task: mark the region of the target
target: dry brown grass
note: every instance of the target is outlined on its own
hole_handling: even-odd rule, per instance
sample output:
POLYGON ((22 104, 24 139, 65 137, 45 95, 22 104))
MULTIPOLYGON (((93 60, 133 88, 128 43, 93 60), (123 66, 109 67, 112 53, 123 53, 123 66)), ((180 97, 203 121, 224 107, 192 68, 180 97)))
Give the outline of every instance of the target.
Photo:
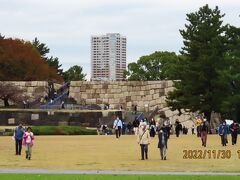
POLYGON ((215 135, 208 136, 208 143, 206 148, 201 147, 200 139, 195 136, 190 135, 184 136, 183 135, 178 138, 172 136, 169 141, 169 147, 167 153, 167 161, 160 160, 159 150, 157 147, 157 137, 154 138, 149 148, 149 160, 141 161, 140 158, 140 147, 137 145, 135 136, 122 136, 120 140, 116 140, 114 136, 37 136, 33 150, 32 161, 25 160, 24 155, 20 156, 15 156, 14 147, 14 141, 9 137, 0 137, 0 168, 20 168, 61 169, 84 170, 145 170, 168 171, 240 171, 239 160, 237 154, 239 146, 228 145, 226 148, 221 146, 219 136, 215 135), (232 155, 231 159, 205 159, 203 160, 183 159, 183 149, 191 150, 198 149, 223 150, 221 149, 231 150, 232 155))

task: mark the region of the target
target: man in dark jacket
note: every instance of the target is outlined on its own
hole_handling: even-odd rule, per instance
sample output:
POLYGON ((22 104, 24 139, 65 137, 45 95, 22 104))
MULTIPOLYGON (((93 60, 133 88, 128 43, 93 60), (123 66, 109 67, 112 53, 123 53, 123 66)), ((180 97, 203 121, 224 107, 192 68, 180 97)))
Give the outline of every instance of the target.
POLYGON ((206 119, 203 119, 205 120, 201 123, 200 128, 200 133, 202 142, 202 146, 206 147, 207 140, 208 128, 208 124, 206 119))
POLYGON ((237 137, 239 129, 239 125, 235 119, 234 121, 230 126, 230 130, 232 138, 232 145, 235 145, 237 142, 237 137))
POLYGON ((175 123, 175 127, 176 137, 179 137, 180 131, 182 131, 182 126, 178 119, 177 119, 175 123))
POLYGON ((221 136, 221 140, 222 146, 226 146, 226 145, 228 142, 227 137, 229 130, 228 126, 227 126, 225 121, 224 120, 222 124, 220 124, 219 129, 219 135, 221 136))
POLYGON ((166 160, 166 156, 167 142, 167 138, 168 140, 166 129, 162 127, 161 129, 160 127, 160 130, 158 134, 159 141, 158 143, 158 147, 160 150, 161 159, 164 160, 166 160))

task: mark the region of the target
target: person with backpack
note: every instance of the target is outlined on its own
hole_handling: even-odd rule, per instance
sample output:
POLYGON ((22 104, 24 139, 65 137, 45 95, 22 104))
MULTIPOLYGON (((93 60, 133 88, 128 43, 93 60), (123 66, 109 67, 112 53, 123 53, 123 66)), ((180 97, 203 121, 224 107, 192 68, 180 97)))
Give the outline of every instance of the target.
POLYGON ((206 147, 207 140, 208 128, 208 124, 206 119, 204 119, 200 126, 200 132, 202 144, 202 146, 206 147))
POLYGON ((230 126, 229 128, 231 133, 232 139, 232 145, 238 144, 237 143, 237 138, 239 129, 239 125, 235 119, 234 121, 230 126))
POLYGON ((21 155, 22 146, 22 142, 24 133, 24 129, 21 123, 19 123, 18 127, 15 128, 14 135, 16 150, 16 155, 21 155))
POLYGON ((118 116, 117 117, 115 121, 114 119, 113 127, 115 130, 117 140, 118 139, 120 138, 123 125, 122 121, 120 120, 118 116))
POLYGON ((139 132, 137 136, 137 141, 139 145, 140 143, 141 151, 141 160, 148 159, 148 146, 150 143, 150 137, 149 130, 147 128, 147 124, 145 122, 141 122, 143 123, 140 123, 140 127, 139 132))
POLYGON ((222 124, 220 124, 219 129, 219 135, 221 136, 221 140, 222 146, 226 146, 226 145, 228 142, 227 137, 228 133, 229 129, 228 131, 228 126, 227 126, 225 121, 224 120, 222 124))

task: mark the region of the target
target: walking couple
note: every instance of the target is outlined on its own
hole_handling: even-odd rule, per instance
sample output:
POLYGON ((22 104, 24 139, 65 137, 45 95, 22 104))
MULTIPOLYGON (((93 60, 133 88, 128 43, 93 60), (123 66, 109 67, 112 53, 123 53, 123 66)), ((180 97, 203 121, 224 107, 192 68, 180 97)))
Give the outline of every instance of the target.
MULTIPOLYGON (((150 143, 150 134, 148 129, 147 128, 147 124, 145 122, 141 122, 140 125, 139 132, 137 136, 137 141, 139 145, 140 143, 141 151, 141 160, 148 159, 148 146, 150 143)), ((167 142, 167 134, 166 130, 162 127, 158 133, 159 142, 158 143, 158 147, 160 150, 160 155, 162 160, 166 160, 166 156, 167 142)))

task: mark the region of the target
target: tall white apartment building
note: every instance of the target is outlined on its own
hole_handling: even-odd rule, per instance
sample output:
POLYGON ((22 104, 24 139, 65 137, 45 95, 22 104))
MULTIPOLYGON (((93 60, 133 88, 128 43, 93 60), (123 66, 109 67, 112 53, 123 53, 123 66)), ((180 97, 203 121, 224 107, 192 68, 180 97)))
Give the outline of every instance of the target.
POLYGON ((106 35, 94 36, 91 37, 91 79, 94 80, 122 80, 123 78, 123 73, 126 68, 126 37, 122 36, 118 33, 107 33, 106 35))

